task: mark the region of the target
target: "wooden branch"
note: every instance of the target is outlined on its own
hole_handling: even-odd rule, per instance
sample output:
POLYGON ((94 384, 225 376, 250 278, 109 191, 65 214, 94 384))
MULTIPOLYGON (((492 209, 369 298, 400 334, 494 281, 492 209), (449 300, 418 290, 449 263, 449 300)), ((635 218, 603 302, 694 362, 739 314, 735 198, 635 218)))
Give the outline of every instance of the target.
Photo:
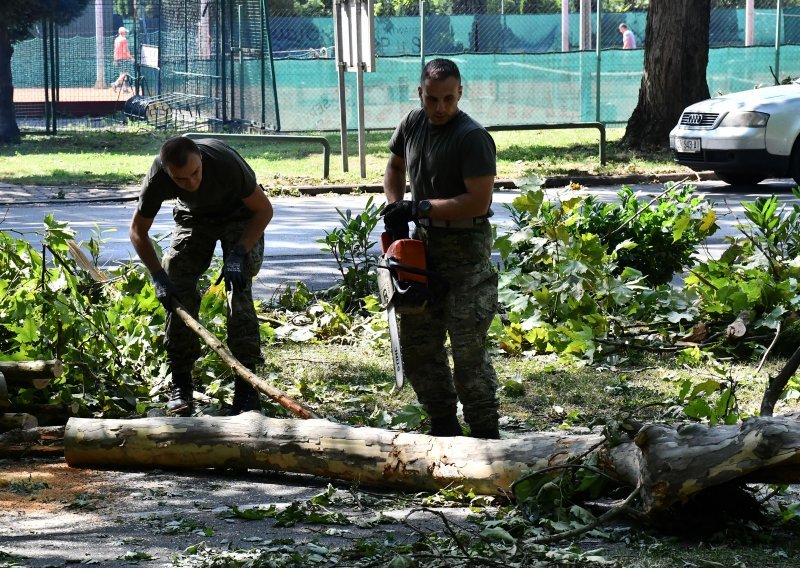
POLYGON ((763 396, 760 408, 760 416, 773 416, 774 408, 789 380, 795 373, 800 365, 800 347, 798 347, 778 374, 773 378, 771 378, 763 396))
POLYGON ((314 412, 303 405, 269 384, 238 361, 224 344, 189 314, 185 307, 175 301, 174 311, 183 321, 189 329, 193 331, 213 350, 218 354, 234 373, 296 415, 302 418, 320 418, 314 412))
POLYGON ((41 419, 45 417, 49 419, 56 417, 62 417, 65 423, 68 418, 77 415, 81 405, 74 401, 69 403, 45 403, 39 404, 35 403, 23 404, 13 404, 5 410, 17 413, 27 413, 35 416, 41 419))
POLYGON ((59 454, 63 452, 63 447, 59 442, 64 437, 64 426, 56 427, 42 427, 27 429, 16 429, 0 434, 0 457, 16 457, 21 455, 40 454, 59 454))
POLYGON ((754 312, 747 310, 742 310, 737 316, 734 321, 727 326, 726 335, 728 340, 739 340, 745 336, 754 316, 754 312))
POLYGON ((55 360, 17 361, 0 361, 0 371, 5 377, 8 386, 21 387, 25 387, 41 389, 47 386, 52 378, 60 377, 63 371, 63 365, 61 361, 57 359, 55 360))
POLYGON ((760 372, 767 359, 769 354, 776 344, 780 335, 781 331, 781 324, 780 320, 777 324, 776 331, 772 341, 765 351, 755 372, 756 376, 760 372))
POLYGON ((38 421, 36 417, 26 413, 5 413, 0 415, 0 432, 5 432, 10 430, 19 429, 23 430, 38 427, 38 421))
POLYGON ((0 409, 8 407, 10 403, 9 395, 6 380, 3 373, 0 371, 0 409))

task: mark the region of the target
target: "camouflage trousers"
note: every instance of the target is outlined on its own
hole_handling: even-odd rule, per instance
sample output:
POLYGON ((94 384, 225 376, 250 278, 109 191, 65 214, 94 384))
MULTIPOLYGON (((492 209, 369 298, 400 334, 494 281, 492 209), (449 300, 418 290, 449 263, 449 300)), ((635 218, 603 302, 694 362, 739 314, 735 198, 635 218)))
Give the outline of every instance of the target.
POLYGON ((465 420, 473 430, 496 427, 498 422, 497 378, 486 347, 488 329, 498 306, 497 275, 491 264, 492 229, 488 222, 473 229, 418 228, 417 237, 425 241, 428 267, 440 276, 430 282, 434 290, 439 289, 439 298, 430 309, 419 315, 401 315, 400 320, 400 340, 405 373, 421 405, 432 418, 455 415, 458 401, 462 403, 465 420), (449 335, 454 368, 451 373, 445 342, 449 335))
MULTIPOLYGON (((198 287, 200 278, 209 267, 218 241, 221 245, 224 261, 239 240, 248 222, 244 220, 217 222, 182 220, 176 224, 170 247, 161 264, 176 287, 180 300, 191 315, 197 319, 201 297, 198 287)), ((239 291, 228 291, 228 300, 226 309, 228 346, 235 357, 251 370, 262 360, 261 354, 259 325, 252 297, 252 283, 249 278, 245 287, 239 291)), ((199 337, 184 324, 180 318, 168 311, 166 321, 165 346, 172 373, 189 372, 201 354, 199 337)), ((263 235, 248 254, 246 270, 250 277, 257 275, 262 265, 264 252, 264 240, 263 235)))

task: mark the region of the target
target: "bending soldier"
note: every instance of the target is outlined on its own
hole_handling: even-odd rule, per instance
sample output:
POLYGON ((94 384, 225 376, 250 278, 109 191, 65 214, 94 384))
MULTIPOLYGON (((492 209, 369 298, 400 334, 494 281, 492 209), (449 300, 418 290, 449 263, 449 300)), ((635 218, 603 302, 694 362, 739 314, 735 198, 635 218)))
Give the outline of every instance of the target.
MULTIPOLYGON (((200 277, 209 267, 218 241, 221 245, 224 263, 223 269, 228 297, 227 316, 228 345, 234 356, 252 371, 261 361, 259 326, 252 297, 252 278, 259 272, 263 259, 265 229, 273 215, 272 205, 256 181, 254 172, 238 153, 221 142, 211 139, 192 140, 181 136, 165 141, 145 178, 130 228, 130 239, 139 257, 152 275, 157 296, 166 310, 165 344, 171 376, 171 384, 167 411, 185 417, 192 413, 192 369, 200 354, 199 339, 172 310, 174 300, 179 300, 196 319, 201 301, 198 286, 200 277), (160 263, 148 233, 163 201, 176 199, 173 214, 176 224, 169 249, 160 263)), ((235 380, 232 414, 260 409, 258 391, 238 376, 235 380)))

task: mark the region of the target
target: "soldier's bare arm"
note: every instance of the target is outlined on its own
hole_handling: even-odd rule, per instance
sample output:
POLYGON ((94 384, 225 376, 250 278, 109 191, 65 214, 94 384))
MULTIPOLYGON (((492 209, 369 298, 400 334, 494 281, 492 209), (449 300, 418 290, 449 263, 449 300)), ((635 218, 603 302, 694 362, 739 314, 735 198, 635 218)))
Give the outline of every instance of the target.
POLYGON ((403 199, 406 191, 406 171, 404 159, 392 153, 391 152, 385 171, 383 183, 384 192, 386 197, 387 203, 392 203, 403 199))
POLYGON ((162 268, 155 250, 150 240, 148 232, 152 226, 154 219, 145 217, 136 211, 133 216, 129 230, 129 236, 134 249, 145 266, 153 275, 163 269, 162 268))
POLYGON ((253 192, 247 197, 242 200, 245 205, 253 214, 238 243, 244 246, 245 250, 249 251, 262 236, 266 227, 273 217, 273 208, 269 199, 263 190, 258 185, 253 192))

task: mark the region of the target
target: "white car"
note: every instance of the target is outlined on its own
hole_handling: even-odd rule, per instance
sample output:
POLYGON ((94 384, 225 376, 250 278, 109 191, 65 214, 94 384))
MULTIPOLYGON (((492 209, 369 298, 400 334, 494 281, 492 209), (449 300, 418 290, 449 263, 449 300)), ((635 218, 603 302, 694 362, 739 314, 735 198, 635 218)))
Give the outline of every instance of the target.
POLYGON ((678 124, 670 133, 670 145, 676 161, 697 171, 713 170, 720 179, 732 185, 754 184, 770 177, 791 177, 800 185, 800 79, 789 84, 774 86, 733 93, 701 101, 686 108, 682 114, 678 124))

